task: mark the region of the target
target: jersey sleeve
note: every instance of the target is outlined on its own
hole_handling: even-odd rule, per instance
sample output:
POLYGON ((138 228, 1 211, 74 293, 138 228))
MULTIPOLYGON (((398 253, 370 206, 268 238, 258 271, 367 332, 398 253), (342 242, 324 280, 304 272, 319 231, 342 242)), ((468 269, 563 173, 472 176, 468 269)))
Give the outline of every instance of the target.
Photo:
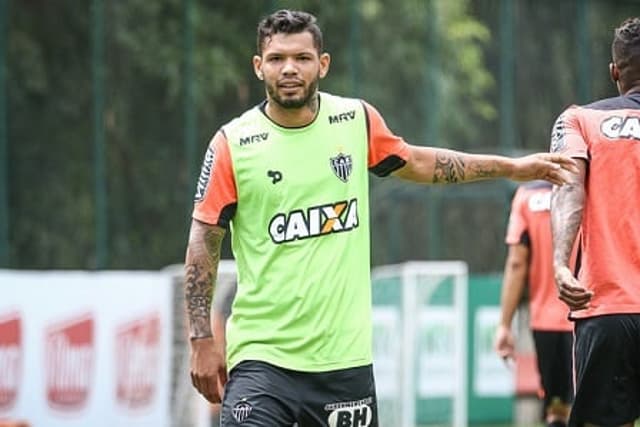
POLYGON ((212 139, 205 154, 200 175, 197 184, 192 217, 202 222, 227 228, 235 212, 237 204, 237 193, 230 152, 226 138, 223 132, 219 131, 212 139))
POLYGON ((525 191, 520 187, 516 192, 512 201, 505 240, 506 244, 513 245, 523 243, 523 237, 527 231, 528 225, 524 214, 526 207, 527 200, 525 191))
POLYGON ((550 152, 562 154, 575 158, 589 159, 588 148, 579 119, 579 113, 580 109, 576 107, 570 107, 561 114, 557 119, 552 130, 550 152))
POLYGON ((393 134, 388 128, 379 112, 373 107, 365 102, 363 102, 367 119, 368 135, 368 167, 371 172, 378 176, 383 177, 404 166, 409 158, 409 146, 402 138, 393 134))

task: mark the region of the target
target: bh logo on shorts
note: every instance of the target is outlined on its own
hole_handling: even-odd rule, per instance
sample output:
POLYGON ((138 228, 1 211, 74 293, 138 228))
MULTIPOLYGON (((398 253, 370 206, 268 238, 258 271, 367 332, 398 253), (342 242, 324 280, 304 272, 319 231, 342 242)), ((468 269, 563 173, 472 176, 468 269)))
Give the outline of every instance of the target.
POLYGON ((232 409, 232 414, 235 420, 239 423, 243 423, 249 416, 252 411, 252 407, 244 398, 235 404, 232 409))
POLYGON ((325 410, 331 411, 328 418, 328 423, 329 427, 368 427, 371 423, 373 416, 372 410, 371 408, 372 398, 367 398, 359 401, 345 402, 341 402, 325 405, 325 410))

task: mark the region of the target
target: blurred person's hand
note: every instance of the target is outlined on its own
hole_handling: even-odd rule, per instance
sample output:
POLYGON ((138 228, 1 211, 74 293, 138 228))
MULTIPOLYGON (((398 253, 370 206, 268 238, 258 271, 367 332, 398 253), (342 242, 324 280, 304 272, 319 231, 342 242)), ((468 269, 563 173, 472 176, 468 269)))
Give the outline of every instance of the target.
POLYGON ((588 308, 593 295, 593 292, 583 287, 575 277, 569 268, 565 266, 555 267, 555 278, 559 299, 569 306, 572 311, 588 308))
POLYGON ((221 346, 217 345, 213 337, 208 338, 191 339, 191 358, 190 373, 193 385, 210 403, 221 403, 224 386, 227 381, 226 362, 221 346))
POLYGON ((515 356, 515 351, 514 338, 511 329, 501 324, 497 328, 494 340, 494 348, 496 352, 500 357, 506 361, 510 359, 513 360, 515 356))

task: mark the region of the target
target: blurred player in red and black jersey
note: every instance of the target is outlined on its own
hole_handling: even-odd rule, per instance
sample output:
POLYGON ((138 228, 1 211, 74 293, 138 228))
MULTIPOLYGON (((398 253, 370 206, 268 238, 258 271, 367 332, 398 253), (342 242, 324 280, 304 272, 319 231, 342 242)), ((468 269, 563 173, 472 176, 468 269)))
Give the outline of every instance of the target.
POLYGON ((554 188, 552 199, 552 218, 555 275, 559 296, 571 309, 570 317, 575 320, 575 397, 570 419, 570 426, 631 426, 640 415, 640 18, 629 18, 614 31, 610 74, 621 96, 598 101, 585 106, 571 106, 560 115, 554 126, 551 141, 551 152, 568 154, 579 162, 580 174, 571 176, 572 184, 554 188), (568 265, 572 243, 578 232, 582 226, 581 251, 581 268, 576 279, 568 265))
POLYGON ((505 241, 509 246, 507 259, 505 264, 501 300, 501 319, 495 335, 495 350, 504 360, 515 358, 515 348, 511 325, 515 312, 528 284, 530 323, 536 350, 537 364, 544 396, 544 420, 548 426, 557 427, 566 426, 572 397, 572 335, 573 325, 567 318, 568 309, 557 297, 553 272, 550 214, 551 185, 543 181, 533 181, 519 187, 513 199, 505 241))

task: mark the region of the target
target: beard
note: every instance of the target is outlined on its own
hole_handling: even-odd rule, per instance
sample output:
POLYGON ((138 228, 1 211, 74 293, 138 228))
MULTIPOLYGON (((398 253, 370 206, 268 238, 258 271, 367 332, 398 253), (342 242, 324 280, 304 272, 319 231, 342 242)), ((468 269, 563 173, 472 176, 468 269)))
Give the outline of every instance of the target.
POLYGON ((315 98, 319 84, 319 75, 314 80, 310 82, 308 86, 303 87, 303 92, 301 96, 285 98, 279 95, 277 86, 272 84, 266 83, 266 89, 270 99, 283 109, 297 109, 311 104, 315 98))

